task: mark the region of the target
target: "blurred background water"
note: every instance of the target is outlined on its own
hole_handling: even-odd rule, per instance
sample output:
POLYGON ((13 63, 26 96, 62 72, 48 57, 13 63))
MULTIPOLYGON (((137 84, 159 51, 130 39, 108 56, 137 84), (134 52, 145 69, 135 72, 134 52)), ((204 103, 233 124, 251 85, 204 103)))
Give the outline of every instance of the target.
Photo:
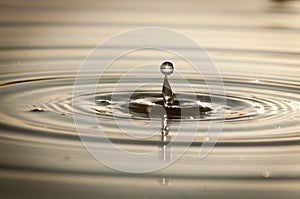
MULTIPOLYGON (((73 1, 1 0, 0 5, 0 85, 1 92, 0 105, 0 186, 1 196, 13 198, 50 198, 54 197, 69 198, 163 198, 255 198, 299 198, 300 156, 300 99, 299 94, 300 62, 300 1, 239 0, 183 1, 92 1, 73 1), (159 134, 155 137, 142 141, 125 136, 112 126, 109 111, 103 112, 101 104, 107 98, 111 85, 130 67, 145 63, 158 63, 158 74, 146 73, 152 78, 156 78, 158 84, 143 88, 152 93, 160 92, 162 77, 159 71, 159 64, 166 59, 170 59, 186 73, 199 94, 206 97, 204 84, 201 79, 193 76, 193 72, 184 67, 184 61, 167 53, 148 51, 132 53, 114 63, 107 72, 103 86, 107 91, 95 93, 100 106, 91 106, 92 99, 88 93, 78 97, 87 103, 77 109, 72 108, 72 92, 76 73, 87 55, 98 43, 120 32, 139 27, 155 27, 170 28, 187 35, 202 45, 217 67, 224 81, 227 102, 224 129, 216 146, 208 157, 200 161, 197 155, 204 137, 203 131, 199 132, 189 150, 177 161, 168 167, 158 171, 144 174, 131 174, 116 171, 107 167, 96 160, 88 153, 80 141, 73 119, 74 112, 88 119, 93 113, 99 113, 99 120, 104 121, 110 138, 123 147, 140 152, 157 149, 160 143, 159 134)), ((203 119, 201 128, 206 129, 207 121, 203 119)), ((114 49, 107 49, 107 54, 111 53, 114 49)), ((209 116, 207 120, 215 119, 209 116)))

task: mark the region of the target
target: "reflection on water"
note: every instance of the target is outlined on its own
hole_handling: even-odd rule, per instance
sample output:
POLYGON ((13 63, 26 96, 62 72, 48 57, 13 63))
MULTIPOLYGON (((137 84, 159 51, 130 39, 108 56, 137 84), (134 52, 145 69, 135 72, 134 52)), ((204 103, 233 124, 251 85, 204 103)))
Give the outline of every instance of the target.
MULTIPOLYGON (((0 65, 1 69, 0 86, 1 90, 0 109, 0 173, 1 193, 5 196, 50 197, 54 193, 61 193, 63 197, 80 198, 84 196, 99 198, 118 197, 126 198, 139 197, 191 198, 210 197, 216 198, 251 197, 283 198, 281 197, 299 198, 300 133, 299 129, 300 113, 299 80, 300 76, 299 59, 300 1, 292 1, 228 0, 178 2, 102 1, 32 1, 15 1, 0 2, 0 65), (162 149, 161 159, 167 162, 180 145, 173 146, 168 144, 172 138, 172 130, 177 128, 176 118, 161 117, 161 114, 146 115, 135 107, 146 107, 162 99, 162 75, 159 70, 159 65, 163 60, 172 60, 176 65, 176 70, 182 72, 195 90, 198 101, 210 106, 212 110, 205 114, 185 118, 186 125, 192 125, 196 119, 200 124, 197 136, 188 151, 177 162, 162 170, 146 174, 131 174, 118 172, 106 167, 91 157, 82 145, 74 125, 73 116, 74 112, 87 120, 86 125, 97 130, 99 126, 90 126, 89 118, 96 114, 112 142, 129 151, 142 152, 162 149), (171 28, 188 35, 203 45, 217 66, 224 81, 227 96, 214 96, 227 99, 226 107, 210 103, 205 84, 201 77, 197 76, 186 62, 171 54, 148 50, 131 53, 112 63, 95 94, 96 106, 90 93, 83 93, 75 97, 82 102, 76 109, 72 107, 72 97, 73 85, 76 73, 83 60, 97 43, 121 31, 142 26, 154 26, 171 28), (148 79, 156 80, 157 84, 144 85, 135 91, 131 103, 124 101, 125 85, 124 92, 117 95, 115 101, 111 101, 111 93, 115 84, 123 73, 130 67, 146 63, 158 64, 157 72, 145 71, 147 78, 137 74, 135 78, 143 78, 146 84, 148 79), (204 133, 207 129, 210 120, 219 120, 218 111, 224 110, 226 114, 224 128, 219 140, 211 154, 203 160, 198 159, 199 149, 204 140, 209 141, 204 133), (125 134, 115 127, 113 115, 126 124, 130 118, 138 125, 147 125, 150 117, 154 118, 153 132, 158 132, 156 137, 148 132, 138 132, 147 139, 137 139, 125 134)), ((176 94, 189 100, 189 93, 185 93, 185 86, 171 82, 180 82, 179 76, 169 75, 170 83, 176 94)), ((192 53, 194 49, 185 49, 185 45, 174 42, 173 49, 182 48, 192 53)), ((92 80, 87 76, 83 88, 88 88, 92 80)), ((86 136, 97 138, 96 134, 85 132, 86 136)), ((108 55, 114 51, 112 47, 106 51, 108 55)), ((102 63, 101 59, 94 62, 102 63)))

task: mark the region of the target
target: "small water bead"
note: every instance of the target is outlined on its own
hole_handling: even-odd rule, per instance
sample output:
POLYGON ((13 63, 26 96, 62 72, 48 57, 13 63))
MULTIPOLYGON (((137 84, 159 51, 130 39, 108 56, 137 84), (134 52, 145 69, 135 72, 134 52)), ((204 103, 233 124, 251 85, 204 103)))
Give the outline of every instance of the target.
POLYGON ((161 180, 161 184, 164 185, 171 186, 171 181, 170 180, 166 178, 162 178, 161 180))
POLYGON ((172 63, 168 61, 167 61, 163 63, 162 62, 160 69, 162 74, 167 75, 169 75, 173 73, 174 69, 174 67, 172 63))
POLYGON ((39 108, 34 108, 29 111, 31 112, 45 112, 43 109, 39 108))
POLYGON ((33 108, 31 108, 30 112, 45 112, 45 110, 41 108, 36 106, 37 105, 33 105, 33 108))
POLYGON ((107 105, 111 104, 111 102, 107 100, 99 100, 100 105, 101 104, 105 104, 107 105))
POLYGON ((270 176, 270 175, 269 171, 266 170, 262 172, 262 177, 265 178, 269 178, 270 176))

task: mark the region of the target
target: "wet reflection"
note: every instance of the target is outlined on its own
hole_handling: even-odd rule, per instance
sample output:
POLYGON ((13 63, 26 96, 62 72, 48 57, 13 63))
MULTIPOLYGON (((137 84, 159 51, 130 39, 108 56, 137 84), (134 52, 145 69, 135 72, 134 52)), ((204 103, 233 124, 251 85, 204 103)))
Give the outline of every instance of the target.
POLYGON ((161 159, 166 162, 171 160, 171 154, 172 156, 171 149, 171 136, 169 134, 169 129, 171 125, 171 119, 169 119, 167 115, 164 115, 162 119, 161 137, 162 144, 161 147, 162 151, 162 155, 161 159))

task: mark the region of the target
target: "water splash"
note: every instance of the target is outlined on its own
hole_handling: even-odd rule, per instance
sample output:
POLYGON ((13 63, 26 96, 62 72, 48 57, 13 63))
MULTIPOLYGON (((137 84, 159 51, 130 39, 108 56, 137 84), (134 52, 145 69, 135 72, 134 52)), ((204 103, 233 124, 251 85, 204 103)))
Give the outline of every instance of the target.
POLYGON ((162 93, 164 102, 164 106, 167 108, 171 108, 174 102, 175 98, 174 94, 168 80, 168 78, 167 76, 173 73, 174 69, 173 64, 170 62, 164 62, 163 64, 162 62, 161 69, 160 67, 162 73, 165 75, 162 89, 162 93))

